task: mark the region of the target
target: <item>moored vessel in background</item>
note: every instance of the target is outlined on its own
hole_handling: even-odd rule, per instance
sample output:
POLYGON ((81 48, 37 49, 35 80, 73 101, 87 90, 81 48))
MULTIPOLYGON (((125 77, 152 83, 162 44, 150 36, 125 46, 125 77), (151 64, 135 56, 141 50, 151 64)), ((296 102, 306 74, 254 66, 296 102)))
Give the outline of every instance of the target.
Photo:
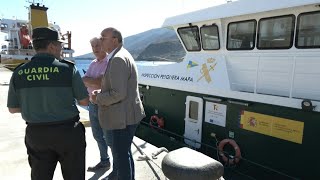
POLYGON ((22 63, 25 63, 29 61, 35 53, 35 52, 32 46, 32 29, 39 27, 50 27, 56 29, 65 41, 62 52, 62 57, 69 60, 73 60, 73 55, 74 51, 71 47, 71 33, 72 32, 68 31, 64 34, 62 34, 60 27, 56 24, 49 23, 47 17, 47 12, 48 8, 37 3, 38 4, 31 4, 29 7, 29 11, 28 20, 10 19, 0 19, 0 32, 5 33, 4 41, 1 45, 1 58, 0 62, 6 67, 10 69, 14 69, 14 68, 22 63))
POLYGON ((320 2, 316 0, 240 0, 233 2, 165 19, 163 26, 173 28, 176 32, 187 53, 183 61, 174 63, 142 62, 137 62, 139 77, 139 89, 147 116, 139 127, 136 135, 157 146, 165 146, 171 150, 183 146, 188 146, 198 150, 224 163, 225 167, 225 179, 320 179, 320 175, 317 173, 320 147, 315 138, 320 136, 320 10, 320 2))

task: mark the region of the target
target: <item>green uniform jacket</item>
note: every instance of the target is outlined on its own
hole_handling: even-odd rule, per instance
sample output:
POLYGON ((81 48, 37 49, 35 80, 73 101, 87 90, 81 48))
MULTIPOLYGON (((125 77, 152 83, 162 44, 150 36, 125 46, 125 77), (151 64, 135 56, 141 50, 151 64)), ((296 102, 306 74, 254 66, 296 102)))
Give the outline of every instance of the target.
POLYGON ((31 61, 17 68, 13 73, 10 82, 9 90, 8 94, 7 107, 12 108, 20 108, 21 110, 22 118, 29 123, 37 123, 61 121, 77 116, 79 112, 77 108, 75 99, 80 100, 85 99, 88 95, 86 88, 84 85, 80 75, 73 63, 65 60, 57 60, 54 56, 47 54, 36 54, 31 60, 31 61))

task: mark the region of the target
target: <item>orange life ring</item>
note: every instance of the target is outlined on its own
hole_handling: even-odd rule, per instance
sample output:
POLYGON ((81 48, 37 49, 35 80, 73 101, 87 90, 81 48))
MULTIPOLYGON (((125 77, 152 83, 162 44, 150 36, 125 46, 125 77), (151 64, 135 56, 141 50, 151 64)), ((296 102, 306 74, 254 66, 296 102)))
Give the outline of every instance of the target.
POLYGON ((241 153, 240 148, 234 140, 230 139, 226 139, 222 140, 219 144, 218 148, 219 152, 219 154, 222 158, 224 162, 230 165, 231 165, 235 164, 239 162, 241 158, 241 153), (232 145, 235 152, 235 156, 234 157, 230 157, 228 158, 224 153, 224 147, 227 143, 228 144, 232 145))
POLYGON ((163 117, 159 118, 157 115, 153 115, 152 117, 151 115, 150 121, 149 123, 151 127, 155 126, 159 128, 164 128, 164 121, 163 117))

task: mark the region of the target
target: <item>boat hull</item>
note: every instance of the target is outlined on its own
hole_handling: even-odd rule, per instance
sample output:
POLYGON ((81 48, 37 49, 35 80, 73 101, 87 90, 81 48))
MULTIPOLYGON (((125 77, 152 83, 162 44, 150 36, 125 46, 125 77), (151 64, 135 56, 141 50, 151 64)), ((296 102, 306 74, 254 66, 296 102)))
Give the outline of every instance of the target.
MULTIPOLYGON (((202 123, 201 131, 201 146, 198 150, 224 163, 217 149, 218 142, 224 139, 234 139, 237 143, 241 150, 242 157, 239 163, 235 165, 225 165, 232 169, 230 173, 240 174, 245 179, 249 177, 257 179, 320 179, 320 175, 315 174, 318 161, 315 158, 320 150, 320 145, 315 142, 314 138, 320 136, 320 132, 316 130, 320 125, 319 116, 319 112, 308 111, 292 108, 254 102, 244 102, 239 100, 202 94, 144 85, 140 84, 139 88, 147 116, 143 121, 144 124, 149 124, 151 116, 156 115, 165 119, 164 132, 153 128, 152 132, 145 130, 138 130, 136 135, 160 146, 167 146, 168 149, 173 149, 169 142, 173 140, 180 140, 182 143, 186 133, 185 127, 186 111, 186 97, 191 96, 204 99, 203 106, 204 113, 201 119, 202 123), (224 127, 220 125, 208 122, 205 117, 209 114, 206 111, 208 103, 214 103, 210 100, 217 100, 221 100, 215 103, 222 107, 226 107, 225 123, 224 127), (157 138, 151 133, 159 133, 164 134, 169 138, 157 138), (249 125, 245 122, 246 118, 250 118, 256 121, 249 125), (273 128, 273 132, 265 127, 273 128)), ((234 150, 232 146, 226 145, 224 150, 234 155, 234 150)), ((151 128, 148 126, 142 126, 139 128, 151 128)), ((227 176, 230 175, 226 170, 227 176)))

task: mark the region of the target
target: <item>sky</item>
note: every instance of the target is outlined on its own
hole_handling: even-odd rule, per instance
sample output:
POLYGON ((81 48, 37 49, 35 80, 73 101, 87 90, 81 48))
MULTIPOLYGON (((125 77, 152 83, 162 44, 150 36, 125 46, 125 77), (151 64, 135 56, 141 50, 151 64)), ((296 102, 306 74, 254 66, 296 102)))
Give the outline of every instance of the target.
MULTIPOLYGON (((63 33, 70 30, 72 33, 72 47, 75 51, 74 56, 82 55, 91 52, 90 39, 96 36, 99 36, 101 31, 105 28, 109 27, 113 27, 117 29, 122 33, 123 37, 127 37, 136 34, 152 29, 161 27, 162 24, 166 18, 201 9, 221 4, 226 2, 226 0, 28 0, 31 2, 39 2, 49 8, 47 12, 49 22, 56 22, 60 27, 63 33)), ((29 4, 26 0, 1 0, 0 5, 0 18, 10 18, 15 17, 18 19, 28 20, 28 8, 29 4)), ((1 40, 4 38, 0 36, 1 40)))

